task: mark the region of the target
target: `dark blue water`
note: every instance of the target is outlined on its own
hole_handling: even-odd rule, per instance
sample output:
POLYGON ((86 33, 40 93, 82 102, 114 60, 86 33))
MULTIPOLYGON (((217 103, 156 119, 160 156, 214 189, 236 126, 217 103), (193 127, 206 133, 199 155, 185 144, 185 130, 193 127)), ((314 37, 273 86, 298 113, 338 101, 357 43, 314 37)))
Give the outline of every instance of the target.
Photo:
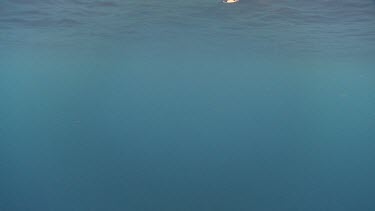
POLYGON ((371 211, 375 210, 375 50, 375 1, 369 0, 242 0, 237 4, 223 4, 215 0, 166 1, 146 0, 111 1, 83 0, 1 0, 0 5, 0 211, 221 211, 371 211))

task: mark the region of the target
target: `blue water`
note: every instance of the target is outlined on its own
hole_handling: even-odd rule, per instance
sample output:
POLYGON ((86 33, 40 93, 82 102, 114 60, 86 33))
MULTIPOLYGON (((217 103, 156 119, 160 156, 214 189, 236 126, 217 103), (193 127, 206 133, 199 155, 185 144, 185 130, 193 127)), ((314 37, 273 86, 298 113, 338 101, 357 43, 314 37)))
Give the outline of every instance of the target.
POLYGON ((375 211, 375 0, 242 0, 236 4, 223 4, 216 0, 176 0, 172 1, 142 0, 113 1, 83 0, 1 0, 0 5, 0 211, 256 211, 375 211))

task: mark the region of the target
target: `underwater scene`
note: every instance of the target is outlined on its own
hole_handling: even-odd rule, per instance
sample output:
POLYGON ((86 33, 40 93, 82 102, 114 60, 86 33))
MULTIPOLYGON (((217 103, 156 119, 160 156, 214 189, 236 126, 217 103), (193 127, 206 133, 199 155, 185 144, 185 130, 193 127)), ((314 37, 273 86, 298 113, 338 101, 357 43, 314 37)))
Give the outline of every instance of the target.
POLYGON ((375 0, 365 0, 195 0, 0 0, 0 211, 375 211, 375 0))

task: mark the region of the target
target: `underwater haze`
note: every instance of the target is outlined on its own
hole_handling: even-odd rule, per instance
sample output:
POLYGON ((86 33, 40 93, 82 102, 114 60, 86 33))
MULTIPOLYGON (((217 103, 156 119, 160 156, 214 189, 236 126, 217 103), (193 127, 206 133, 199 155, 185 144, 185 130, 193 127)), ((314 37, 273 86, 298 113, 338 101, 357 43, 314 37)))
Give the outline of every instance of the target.
POLYGON ((234 4, 224 4, 217 0, 123 0, 0 0, 0 211, 279 211, 375 211, 375 0, 242 0, 234 4))

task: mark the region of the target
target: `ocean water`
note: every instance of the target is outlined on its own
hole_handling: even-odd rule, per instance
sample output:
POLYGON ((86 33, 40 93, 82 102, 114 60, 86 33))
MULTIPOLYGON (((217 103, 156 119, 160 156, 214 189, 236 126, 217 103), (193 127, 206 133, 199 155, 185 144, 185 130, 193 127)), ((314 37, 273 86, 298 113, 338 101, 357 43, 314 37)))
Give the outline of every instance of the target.
POLYGON ((374 211, 375 205, 375 0, 242 0, 235 4, 224 4, 216 0, 176 0, 172 1, 152 0, 0 0, 0 211, 255 211, 374 211))

